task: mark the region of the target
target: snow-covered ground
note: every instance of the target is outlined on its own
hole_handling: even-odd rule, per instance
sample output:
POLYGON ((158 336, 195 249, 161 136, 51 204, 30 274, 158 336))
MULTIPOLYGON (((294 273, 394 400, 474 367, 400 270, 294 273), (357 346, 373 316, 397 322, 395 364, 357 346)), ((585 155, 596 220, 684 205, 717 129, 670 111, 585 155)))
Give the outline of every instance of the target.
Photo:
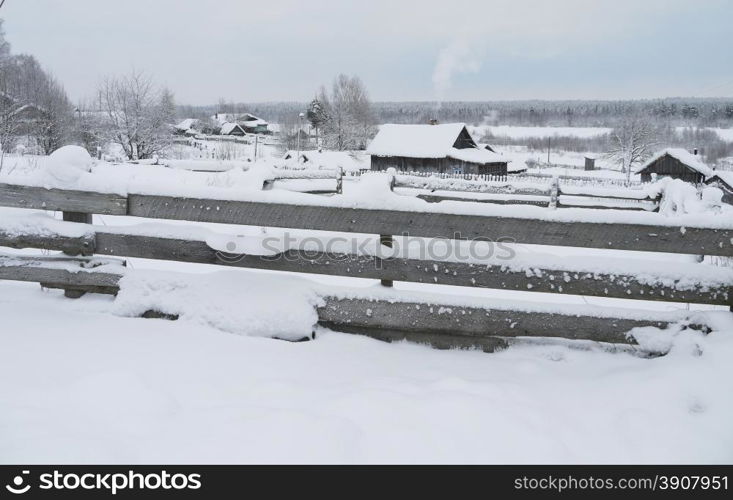
POLYGON ((559 136, 566 136, 584 138, 590 138, 595 137, 609 133, 613 129, 604 127, 553 127, 531 126, 488 125, 487 125, 468 126, 470 133, 475 137, 480 138, 489 133, 495 136, 502 136, 515 139, 530 138, 537 138, 559 136))
POLYGON ((112 299, 96 295, 68 301, 57 292, 44 292, 36 285, 1 282, 0 311, 5 358, 0 367, 0 462, 7 463, 263 463, 407 463, 617 463, 688 463, 733 462, 733 393, 729 384, 733 374, 733 336, 722 332, 703 337, 680 337, 669 356, 646 360, 626 354, 574 350, 560 346, 516 346, 492 355, 468 351, 439 351, 411 344, 387 344, 372 339, 320 330, 315 341, 296 343, 233 335, 193 322, 123 318, 109 314, 112 299))

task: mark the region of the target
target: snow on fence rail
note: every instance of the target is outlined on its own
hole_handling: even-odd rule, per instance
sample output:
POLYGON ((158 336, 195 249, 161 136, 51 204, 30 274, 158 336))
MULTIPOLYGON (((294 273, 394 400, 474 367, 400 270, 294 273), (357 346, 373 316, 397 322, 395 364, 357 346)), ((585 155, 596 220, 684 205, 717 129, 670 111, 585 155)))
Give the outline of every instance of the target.
POLYGON ((407 175, 396 175, 394 187, 399 188, 428 190, 431 192, 418 194, 418 198, 433 203, 444 201, 457 201, 504 204, 525 204, 538 206, 559 208, 582 207, 588 208, 655 211, 659 209, 661 194, 652 197, 642 190, 638 189, 594 187, 567 185, 562 186, 557 177, 553 178, 550 183, 539 183, 508 181, 478 182, 460 179, 418 178, 407 175), (462 193, 455 196, 450 192, 462 193), (480 194, 480 197, 470 195, 480 194))
MULTIPOLYGON (((731 306, 733 271, 701 264, 688 264, 684 269, 661 271, 659 276, 631 265, 625 273, 623 263, 605 273, 602 261, 589 267, 564 261, 470 262, 419 258, 409 255, 385 256, 377 252, 351 253, 317 252, 301 248, 286 248, 278 255, 238 255, 236 259, 225 258, 202 237, 165 237, 121 228, 91 226, 91 214, 127 215, 135 217, 381 235, 382 241, 401 235, 453 240, 478 238, 495 242, 508 238, 518 243, 695 254, 733 256, 733 229, 586 221, 545 220, 514 217, 382 209, 259 201, 216 200, 130 193, 125 195, 0 184, 0 206, 64 211, 65 222, 49 219, 48 223, 0 223, 0 246, 59 250, 73 255, 130 257, 295 272, 474 287, 647 300, 686 302, 731 306)), ((457 306, 440 300, 416 302, 395 292, 383 297, 330 295, 318 309, 319 321, 332 328, 387 339, 403 338, 419 340, 441 347, 472 345, 489 351, 516 336, 558 337, 634 344, 634 339, 626 335, 630 329, 642 326, 662 327, 677 322, 702 323, 694 317, 654 319, 654 315, 629 315, 616 312, 566 310, 554 307, 516 310, 489 305, 457 306)), ((72 262, 77 268, 58 267, 55 259, 34 258, 22 263, 16 258, 0 258, 0 278, 40 282, 76 294, 88 291, 115 293, 118 270, 91 265, 86 257, 72 262)))

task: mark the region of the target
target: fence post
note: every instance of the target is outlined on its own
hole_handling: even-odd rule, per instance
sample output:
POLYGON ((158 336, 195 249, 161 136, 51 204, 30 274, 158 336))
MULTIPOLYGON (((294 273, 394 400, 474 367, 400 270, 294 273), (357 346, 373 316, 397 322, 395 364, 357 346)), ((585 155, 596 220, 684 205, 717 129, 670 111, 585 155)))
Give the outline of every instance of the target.
POLYGON ((337 179, 336 192, 338 194, 342 194, 343 192, 343 180, 344 172, 343 167, 339 167, 337 175, 337 179))
MULTIPOLYGON (((379 234, 379 240, 380 246, 385 246, 389 248, 393 248, 394 242, 393 236, 391 235, 379 234)), ((396 171, 390 170, 388 168, 388 174, 390 174, 389 187, 390 191, 394 191, 396 183, 396 171)), ((382 286, 389 287, 393 287, 393 280, 382 279, 380 281, 382 286)), ((380 257, 377 264, 381 266, 382 261, 380 257)))
MULTIPOLYGON (((88 224, 92 224, 93 218, 92 214, 77 212, 71 212, 63 211, 62 216, 64 221, 88 224)), ((80 290, 64 289, 64 296, 68 298, 79 298, 87 293, 80 290)), ((79 254, 69 252, 64 252, 66 255, 75 256, 79 254)))
POLYGON ((558 177, 553 177, 550 189, 550 199, 549 208, 556 209, 558 205, 559 195, 559 181, 558 177))

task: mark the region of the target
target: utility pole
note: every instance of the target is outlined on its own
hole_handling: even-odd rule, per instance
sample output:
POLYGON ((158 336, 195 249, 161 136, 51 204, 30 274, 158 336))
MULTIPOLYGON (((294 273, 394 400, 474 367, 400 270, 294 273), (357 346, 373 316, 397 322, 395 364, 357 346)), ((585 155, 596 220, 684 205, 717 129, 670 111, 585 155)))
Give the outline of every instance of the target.
POLYGON ((300 156, 300 139, 302 128, 302 121, 304 116, 303 112, 299 113, 298 127, 297 134, 297 148, 296 165, 299 164, 300 156))
POLYGON ((550 159, 551 141, 551 137, 548 137, 548 146, 547 157, 547 161, 548 167, 550 164, 550 159))

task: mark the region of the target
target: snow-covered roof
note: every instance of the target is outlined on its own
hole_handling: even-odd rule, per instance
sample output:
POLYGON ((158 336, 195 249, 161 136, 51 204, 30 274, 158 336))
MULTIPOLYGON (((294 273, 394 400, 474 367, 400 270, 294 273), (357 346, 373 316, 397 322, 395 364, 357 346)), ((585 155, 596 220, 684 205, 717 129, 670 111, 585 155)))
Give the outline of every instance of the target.
POLYGON ((676 159, 690 168, 707 177, 713 174, 713 172, 702 160, 699 155, 695 155, 684 149, 680 148, 667 148, 657 153, 644 164, 636 170, 636 173, 640 173, 662 157, 668 155, 676 159))
POLYGON ((463 149, 453 147, 464 129, 468 133, 464 123, 452 123, 454 124, 420 125, 386 124, 381 126, 378 133, 367 149, 367 153, 374 156, 396 156, 418 158, 442 158, 449 157, 469 162, 480 163, 507 162, 502 156, 477 146, 463 149))
POLYGON ((705 182, 710 182, 716 180, 716 178, 719 179, 733 189, 733 171, 724 171, 716 170, 705 182))
POLYGON ((246 127, 253 128, 259 126, 267 126, 268 124, 267 122, 261 119, 257 118, 258 119, 244 121, 240 123, 246 127))
POLYGON ((478 163, 482 164, 487 163, 506 163, 509 161, 501 155, 482 148, 465 148, 461 149, 455 148, 451 148, 451 149, 446 156, 459 160, 474 163, 478 163))
POLYGON ((225 135, 229 135, 233 131, 238 128, 244 132, 244 131, 240 125, 236 123, 228 122, 223 124, 222 124, 220 132, 220 134, 225 135))
POLYGON ((198 120, 193 118, 189 118, 183 120, 177 124, 176 124, 175 128, 179 130, 184 131, 191 129, 197 122, 198 120))

